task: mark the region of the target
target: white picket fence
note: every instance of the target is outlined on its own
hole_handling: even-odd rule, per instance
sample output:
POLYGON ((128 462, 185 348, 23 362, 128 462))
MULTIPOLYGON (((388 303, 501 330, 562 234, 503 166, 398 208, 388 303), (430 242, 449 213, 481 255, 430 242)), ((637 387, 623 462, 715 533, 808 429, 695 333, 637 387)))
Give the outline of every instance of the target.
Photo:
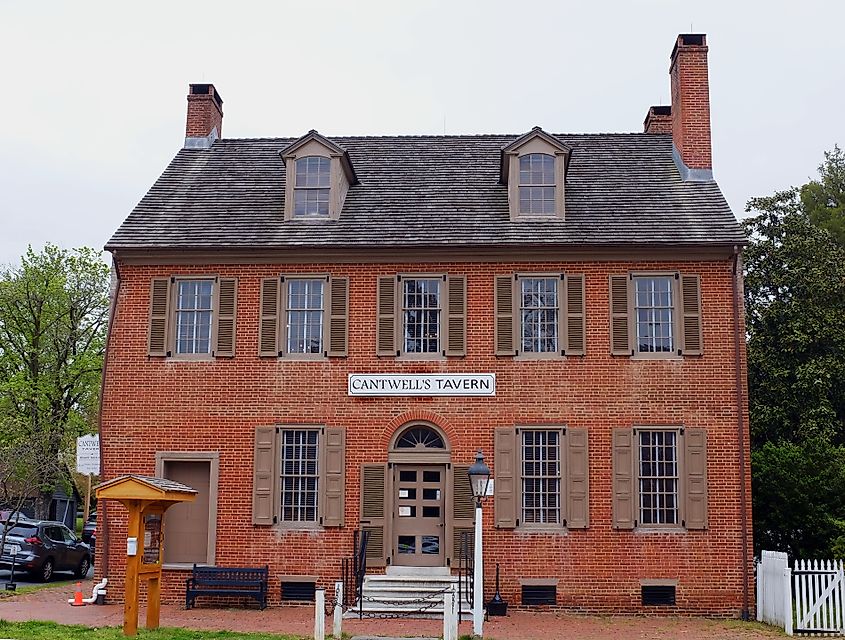
POLYGON ((819 560, 796 560, 792 574, 794 585, 793 595, 795 604, 795 625, 794 629, 796 633, 845 633, 845 617, 842 612, 845 601, 845 574, 843 570, 843 561, 819 560))
POLYGON ((791 571, 788 565, 787 553, 763 550, 761 560, 757 568, 757 620, 784 629, 788 635, 793 635, 793 618, 791 584, 791 571))
POLYGON ((789 636, 794 633, 809 634, 845 634, 845 563, 841 560, 796 560, 794 569, 789 568, 786 553, 763 551, 761 561, 757 568, 757 620, 783 628, 789 636))

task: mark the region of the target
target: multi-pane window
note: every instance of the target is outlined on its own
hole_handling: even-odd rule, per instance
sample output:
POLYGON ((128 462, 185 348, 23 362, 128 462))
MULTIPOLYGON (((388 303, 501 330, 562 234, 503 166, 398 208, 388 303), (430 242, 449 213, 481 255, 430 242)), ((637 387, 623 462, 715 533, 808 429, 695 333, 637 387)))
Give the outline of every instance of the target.
POLYGON ((315 156, 307 156, 296 160, 295 165, 294 202, 294 216, 329 216, 330 180, 330 158, 315 156))
POLYGON ((520 278, 520 305, 521 321, 520 325, 521 339, 521 351, 527 353, 553 353, 558 351, 559 283, 560 279, 556 277, 520 278))
POLYGON ((319 470, 318 445, 319 431, 311 429, 286 429, 281 431, 281 519, 285 522, 318 522, 318 492, 319 470))
POLYGON ((404 339, 404 352, 409 353, 440 353, 441 300, 441 287, 442 279, 427 278, 403 279, 402 300, 404 339))
POLYGON ((286 311, 287 323, 287 352, 294 354, 323 354, 324 299, 326 279, 287 279, 287 307, 286 311))
POLYGON ((675 525, 679 523, 679 476, 677 431, 656 430, 654 431, 638 431, 637 436, 638 457, 639 521, 641 525, 675 525))
POLYGON ((522 453, 521 477, 522 485, 522 523, 527 524, 561 524, 561 432, 557 430, 538 430, 528 429, 522 431, 521 445, 522 453))
POLYGON ((176 280, 176 328, 175 345, 177 354, 211 354, 211 335, 213 308, 213 280, 176 280))
POLYGON ((519 213, 524 214, 555 214, 555 158, 547 154, 534 153, 519 157, 519 213))
POLYGON ((636 322, 636 345, 639 352, 669 353, 674 351, 674 320, 673 316, 674 294, 674 278, 670 276, 639 276, 634 278, 634 307, 636 322))

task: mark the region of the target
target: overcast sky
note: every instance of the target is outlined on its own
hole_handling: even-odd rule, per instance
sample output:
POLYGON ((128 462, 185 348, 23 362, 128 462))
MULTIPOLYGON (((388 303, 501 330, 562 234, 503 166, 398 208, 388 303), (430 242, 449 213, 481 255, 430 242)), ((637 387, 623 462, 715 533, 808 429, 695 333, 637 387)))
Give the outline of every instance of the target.
POLYGON ((213 82, 224 99, 224 137, 300 136, 313 127, 325 135, 372 134, 523 133, 536 124, 551 132, 640 132, 648 105, 669 103, 668 58, 678 32, 705 32, 709 40, 714 173, 736 215, 742 215, 747 198, 804 182, 814 175, 826 149, 845 144, 845 2, 809 0, 719 1, 618 0, 614 2, 472 1, 248 1, 38 2, 0 0, 0 263, 15 262, 29 244, 39 248, 47 241, 68 247, 87 245, 100 249, 183 144, 188 83, 213 82))

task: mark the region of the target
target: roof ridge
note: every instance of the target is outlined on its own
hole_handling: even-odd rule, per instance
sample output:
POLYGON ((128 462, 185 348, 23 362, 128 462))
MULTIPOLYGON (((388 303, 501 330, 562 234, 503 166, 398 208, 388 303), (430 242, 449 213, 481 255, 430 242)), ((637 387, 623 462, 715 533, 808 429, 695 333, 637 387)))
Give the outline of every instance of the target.
MULTIPOLYGON (((432 134, 358 135, 324 135, 328 140, 339 139, 393 140, 398 139, 413 139, 424 140, 443 139, 516 138, 526 134, 522 133, 478 133, 456 134, 432 134)), ((573 138, 604 137, 616 136, 621 137, 645 137, 662 139, 672 134, 646 134, 642 132, 591 132, 565 133, 551 132, 550 135, 557 136, 564 136, 573 138)), ((219 138, 217 142, 258 142, 265 141, 269 142, 297 140, 301 137, 291 136, 266 136, 262 137, 233 137, 219 138)))

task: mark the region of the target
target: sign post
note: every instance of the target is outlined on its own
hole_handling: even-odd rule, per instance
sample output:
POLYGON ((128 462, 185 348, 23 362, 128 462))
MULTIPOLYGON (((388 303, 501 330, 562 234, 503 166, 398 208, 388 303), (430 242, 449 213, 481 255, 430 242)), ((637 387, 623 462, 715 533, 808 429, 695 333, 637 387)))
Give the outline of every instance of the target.
POLYGON ((91 494, 92 475, 98 475, 100 471, 100 451, 99 434, 80 436, 77 440, 76 467, 77 472, 88 476, 87 481, 87 486, 83 514, 83 522, 87 522, 90 508, 91 494))

